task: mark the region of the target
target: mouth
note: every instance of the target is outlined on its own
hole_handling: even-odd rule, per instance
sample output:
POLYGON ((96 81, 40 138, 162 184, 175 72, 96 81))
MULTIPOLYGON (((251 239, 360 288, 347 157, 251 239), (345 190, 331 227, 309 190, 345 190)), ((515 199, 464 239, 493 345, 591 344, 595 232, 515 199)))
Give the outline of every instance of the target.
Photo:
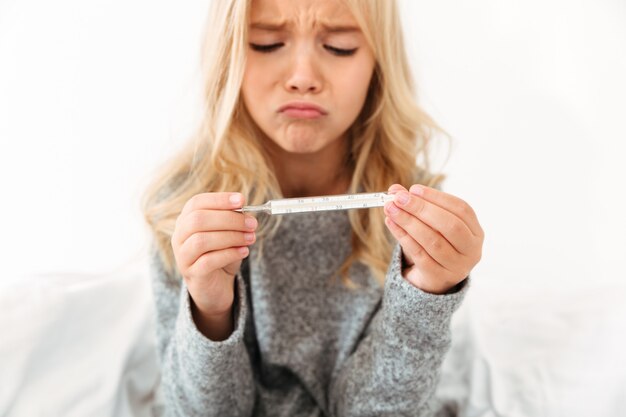
POLYGON ((328 113, 323 108, 312 103, 302 102, 291 102, 283 106, 279 109, 279 113, 283 114, 288 117, 292 118, 311 119, 320 118, 328 113))

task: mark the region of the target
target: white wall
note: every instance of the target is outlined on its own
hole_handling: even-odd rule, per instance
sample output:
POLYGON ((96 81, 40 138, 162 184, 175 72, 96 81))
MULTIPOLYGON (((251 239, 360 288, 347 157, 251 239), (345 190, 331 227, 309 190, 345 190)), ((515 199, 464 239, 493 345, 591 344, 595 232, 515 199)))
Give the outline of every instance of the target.
MULTIPOLYGON (((620 261, 626 252, 622 160, 626 130, 623 122, 626 111, 626 3, 615 0, 591 1, 538 1, 484 0, 476 2, 402 0, 401 4, 409 49, 424 105, 455 138, 451 157, 444 169, 449 177, 444 189, 468 200, 476 208, 487 235, 484 258, 475 272, 478 281, 543 287, 620 281, 624 275, 620 261)), ((143 250, 146 238, 137 200, 154 166, 185 139, 196 116, 198 44, 208 2, 72 1, 3 0, 0 4, 0 178, 3 194, 0 221, 3 280, 48 271, 105 271, 127 261, 143 250)))
POLYGON ((1 279, 53 271, 97 272, 110 270, 132 260, 143 251, 147 240, 139 208, 139 198, 155 166, 185 138, 194 116, 199 37, 207 6, 205 1, 168 2, 128 1, 5 1, 0 5, 0 179, 4 195, 0 216, 2 271, 1 279))
POLYGON ((618 282, 626 278, 623 266, 626 250, 626 208, 623 183, 626 177, 622 159, 625 154, 626 128, 626 3, 619 1, 571 1, 559 0, 522 2, 506 0, 414 2, 407 0, 402 2, 409 45, 425 104, 454 137, 452 156, 446 168, 449 175, 446 190, 466 198, 475 208, 486 231, 485 256, 475 273, 479 280, 521 285, 558 288, 564 285, 596 285, 598 281, 618 282))

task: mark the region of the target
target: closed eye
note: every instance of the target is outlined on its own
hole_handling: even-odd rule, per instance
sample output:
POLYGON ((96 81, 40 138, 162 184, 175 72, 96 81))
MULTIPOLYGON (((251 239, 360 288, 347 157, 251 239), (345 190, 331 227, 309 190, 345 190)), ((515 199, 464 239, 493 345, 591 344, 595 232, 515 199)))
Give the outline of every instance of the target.
MULTIPOLYGON (((285 43, 279 43, 264 45, 250 43, 251 48, 256 51, 264 53, 269 53, 283 46, 285 43)), ((333 47, 329 45, 324 45, 324 49, 325 48, 334 54, 338 56, 351 56, 356 52, 358 48, 346 49, 342 49, 333 47)))
POLYGON ((346 49, 342 49, 333 47, 328 45, 324 45, 324 47, 328 50, 329 50, 339 56, 349 56, 354 54, 358 48, 346 49))
POLYGON ((276 49, 277 49, 285 44, 281 43, 278 43, 266 45, 263 45, 250 43, 251 48, 256 51, 260 52, 264 52, 266 53, 271 52, 276 49))

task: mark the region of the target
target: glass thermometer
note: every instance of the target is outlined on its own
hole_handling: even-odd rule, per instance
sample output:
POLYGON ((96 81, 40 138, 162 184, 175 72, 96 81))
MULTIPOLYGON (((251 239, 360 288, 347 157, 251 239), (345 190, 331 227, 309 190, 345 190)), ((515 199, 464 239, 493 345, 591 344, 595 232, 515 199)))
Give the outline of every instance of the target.
POLYGON ((384 206, 386 202, 393 201, 393 195, 382 192, 366 193, 335 195, 312 197, 292 198, 271 200, 262 205, 254 206, 243 206, 243 208, 234 210, 240 212, 264 212, 272 215, 281 214, 338 210, 360 209, 365 208, 380 207, 384 206))

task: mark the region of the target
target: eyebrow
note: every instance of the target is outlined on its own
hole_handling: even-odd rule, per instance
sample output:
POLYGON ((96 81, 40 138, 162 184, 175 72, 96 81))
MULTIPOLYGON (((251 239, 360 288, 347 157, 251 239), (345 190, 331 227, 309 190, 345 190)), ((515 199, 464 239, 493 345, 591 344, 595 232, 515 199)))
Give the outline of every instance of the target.
MULTIPOLYGON (((256 29, 268 31, 282 31, 286 29, 290 25, 285 22, 280 23, 258 22, 254 22, 250 24, 250 29, 256 29)), ((339 33, 360 32, 360 28, 358 26, 348 25, 331 25, 322 23, 321 25, 326 32, 333 33, 339 33)))

